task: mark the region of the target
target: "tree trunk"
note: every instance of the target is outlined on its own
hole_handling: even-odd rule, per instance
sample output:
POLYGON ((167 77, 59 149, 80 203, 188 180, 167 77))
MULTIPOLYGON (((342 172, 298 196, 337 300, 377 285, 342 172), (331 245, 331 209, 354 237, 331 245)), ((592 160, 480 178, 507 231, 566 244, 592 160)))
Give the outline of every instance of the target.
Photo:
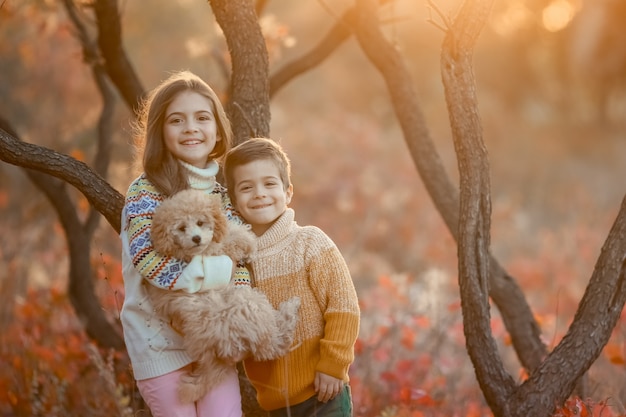
POLYGON ((461 180, 459 231, 459 276, 467 349, 475 369, 476 376, 487 401, 495 416, 518 417, 526 416, 549 417, 557 405, 563 404, 574 388, 578 380, 598 357, 608 340, 626 301, 626 197, 622 204, 622 208, 608 237, 573 322, 564 338, 539 366, 532 370, 528 379, 518 387, 504 369, 491 333, 488 298, 490 202, 489 168, 475 93, 476 89, 471 62, 474 43, 488 15, 493 0, 464 2, 454 22, 446 22, 447 28, 441 55, 442 75, 461 180))
POLYGON ((232 124, 235 145, 252 137, 268 137, 270 129, 269 82, 269 60, 264 38, 259 25, 253 2, 248 0, 209 0, 217 21, 225 35, 232 62, 232 69, 229 98, 226 107, 232 124))
MULTIPOLYGON (((375 16, 375 8, 362 8, 355 31, 359 44, 369 59, 378 69, 385 80, 391 97, 391 101, 403 132, 404 138, 414 163, 427 190, 453 237, 458 241, 459 194, 446 172, 432 140, 417 95, 413 87, 414 83, 402 58, 392 44, 385 39, 380 30, 379 23, 375 16)), ((521 290, 514 279, 504 271, 495 258, 490 256, 490 283, 489 294, 500 311, 507 330, 511 334, 512 343, 520 361, 527 370, 531 371, 539 365, 548 352, 540 337, 541 333, 533 314, 521 290)))

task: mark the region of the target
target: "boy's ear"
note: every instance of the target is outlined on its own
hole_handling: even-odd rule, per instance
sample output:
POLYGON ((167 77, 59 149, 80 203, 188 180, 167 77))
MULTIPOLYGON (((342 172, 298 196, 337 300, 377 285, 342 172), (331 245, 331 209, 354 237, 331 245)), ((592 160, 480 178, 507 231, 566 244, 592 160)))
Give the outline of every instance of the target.
POLYGON ((286 203, 287 205, 290 204, 292 196, 293 196, 293 184, 290 184, 287 189, 286 192, 286 203))

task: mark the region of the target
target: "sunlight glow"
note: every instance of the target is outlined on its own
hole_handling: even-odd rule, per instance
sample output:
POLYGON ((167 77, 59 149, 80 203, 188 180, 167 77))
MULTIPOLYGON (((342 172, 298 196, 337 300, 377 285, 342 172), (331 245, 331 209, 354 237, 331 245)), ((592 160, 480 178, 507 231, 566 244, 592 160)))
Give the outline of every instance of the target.
POLYGON ((542 17, 542 22, 545 29, 551 32, 556 32, 566 27, 572 20, 575 14, 575 8, 568 0, 554 0, 543 10, 542 17))
POLYGON ((512 36, 525 26, 532 17, 531 13, 523 3, 519 2, 514 2, 505 11, 494 19, 492 23, 493 30, 500 35, 504 37, 512 36))
POLYGON ((209 46, 208 42, 204 39, 200 37, 190 37, 185 40, 185 48, 187 52, 190 57, 195 58, 208 55, 209 51, 209 46))

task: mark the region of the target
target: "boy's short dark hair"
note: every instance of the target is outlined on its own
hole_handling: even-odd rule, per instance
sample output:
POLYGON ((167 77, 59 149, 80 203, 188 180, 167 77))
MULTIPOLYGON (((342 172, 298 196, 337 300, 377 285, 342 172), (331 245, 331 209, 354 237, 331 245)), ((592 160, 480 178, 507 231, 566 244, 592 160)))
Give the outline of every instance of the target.
POLYGON ((229 196, 232 202, 235 203, 234 188, 234 169, 238 166, 244 165, 257 160, 270 160, 277 166, 285 191, 290 185, 291 167, 289 158, 279 144, 273 140, 268 138, 251 138, 231 149, 226 155, 224 161, 224 176, 229 196))

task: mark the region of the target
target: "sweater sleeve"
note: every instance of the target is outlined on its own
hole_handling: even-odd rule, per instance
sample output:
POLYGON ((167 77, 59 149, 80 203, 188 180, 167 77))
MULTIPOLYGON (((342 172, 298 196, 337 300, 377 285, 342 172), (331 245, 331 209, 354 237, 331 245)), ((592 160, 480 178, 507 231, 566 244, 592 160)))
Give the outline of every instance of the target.
POLYGON ((141 276, 153 285, 164 289, 181 290, 188 292, 196 292, 202 287, 204 278, 205 266, 201 255, 194 258, 189 263, 167 256, 162 256, 154 249, 151 237, 152 218, 155 210, 164 198, 147 179, 142 176, 132 183, 128 190, 125 201, 123 226, 126 230, 128 235, 130 256, 134 266, 141 276))
POLYGON ((324 308, 323 314, 325 323, 323 336, 320 342, 320 360, 316 368, 317 371, 348 381, 348 369, 354 358, 354 345, 357 339, 360 325, 360 311, 356 291, 346 263, 339 250, 329 237, 320 230, 316 245, 321 246, 321 250, 314 256, 309 265, 310 278, 312 282, 312 287, 317 293, 318 300, 324 308))

